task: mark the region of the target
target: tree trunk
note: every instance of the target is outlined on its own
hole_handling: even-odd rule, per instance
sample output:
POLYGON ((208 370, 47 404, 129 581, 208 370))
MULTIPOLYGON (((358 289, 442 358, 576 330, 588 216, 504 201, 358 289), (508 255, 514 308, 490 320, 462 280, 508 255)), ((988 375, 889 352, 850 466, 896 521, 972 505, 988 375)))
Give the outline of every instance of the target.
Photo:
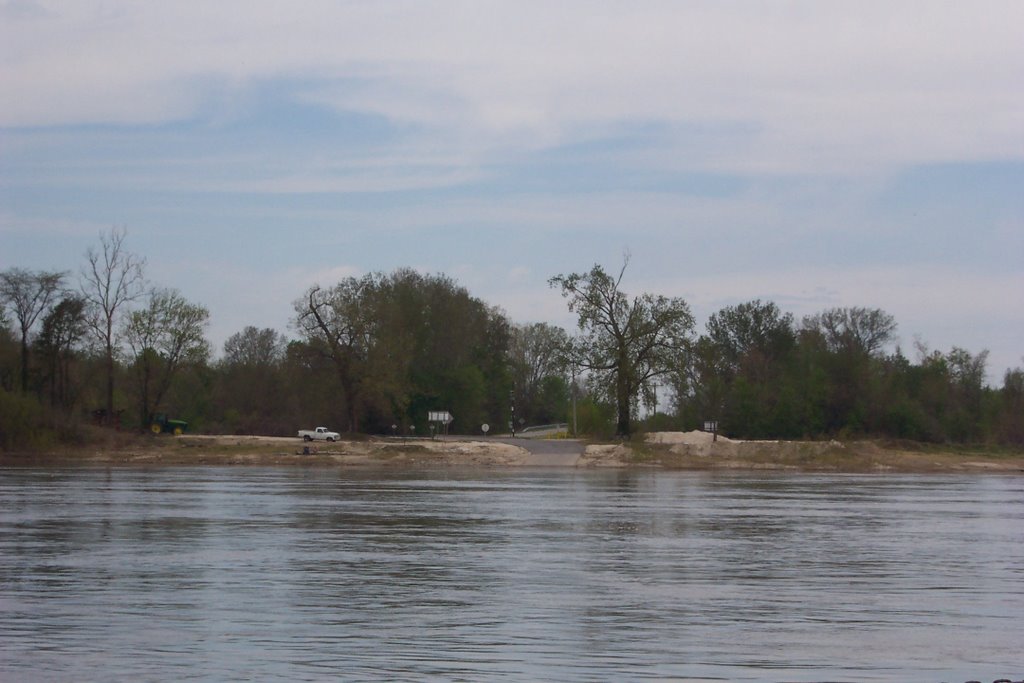
POLYGON ((628 437, 631 433, 631 396, 629 378, 629 370, 625 363, 620 358, 620 364, 616 373, 616 392, 618 423, 616 431, 618 436, 628 437))
POLYGON ((27 332, 23 332, 21 339, 21 381, 22 393, 28 393, 28 378, 29 356, 29 347, 27 341, 27 332))
POLYGON ((106 366, 107 381, 106 384, 106 414, 105 421, 108 426, 114 425, 115 416, 114 411, 114 367, 113 350, 109 345, 107 349, 106 366))
POLYGON ((354 404, 350 404, 349 415, 349 433, 353 435, 357 434, 358 428, 358 416, 357 411, 354 404))
POLYGON ((339 367, 338 369, 339 379, 346 402, 346 411, 348 419, 348 434, 356 434, 358 426, 358 412, 356 404, 358 391, 355 382, 346 371, 339 367))
POLYGON ((151 412, 149 397, 150 372, 147 366, 143 370, 143 376, 140 389, 139 416, 139 420, 140 428, 144 430, 148 429, 150 420, 151 412))
POLYGON ((71 362, 69 357, 67 357, 63 354, 59 354, 57 358, 56 369, 57 381, 56 392, 58 405, 65 408, 69 408, 69 387, 68 389, 71 362))

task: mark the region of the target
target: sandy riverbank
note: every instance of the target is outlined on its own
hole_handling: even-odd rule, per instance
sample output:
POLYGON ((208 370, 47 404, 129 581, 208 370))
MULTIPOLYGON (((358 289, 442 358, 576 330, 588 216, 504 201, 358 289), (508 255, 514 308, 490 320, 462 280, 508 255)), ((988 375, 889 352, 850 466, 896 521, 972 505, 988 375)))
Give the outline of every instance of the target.
POLYGON ((252 436, 209 436, 195 435, 127 438, 116 444, 102 447, 90 446, 43 453, 0 454, 0 466, 83 466, 222 465, 396 467, 429 466, 512 467, 555 465, 582 468, 619 468, 634 467, 697 470, 763 470, 857 472, 985 472, 1024 473, 1024 453, 997 453, 904 444, 896 445, 866 441, 834 442, 738 441, 701 432, 661 432, 647 435, 645 439, 623 444, 578 444, 578 456, 566 458, 564 444, 558 457, 545 458, 544 447, 536 442, 461 438, 444 440, 370 438, 308 444, 295 438, 252 436))
POLYGON ((646 435, 646 448, 640 449, 639 458, 649 457, 665 468, 694 469, 775 469, 801 471, 866 472, 989 472, 1024 473, 1024 452, 993 451, 967 447, 937 446, 908 443, 865 441, 751 441, 735 440, 702 432, 662 432, 646 435))
POLYGON ((0 464, 121 465, 294 465, 399 466, 422 463, 504 466, 520 465, 527 455, 526 450, 502 443, 469 441, 447 442, 424 439, 365 439, 307 443, 294 437, 182 435, 178 436, 141 437, 114 448, 84 448, 33 454, 0 454, 0 464))

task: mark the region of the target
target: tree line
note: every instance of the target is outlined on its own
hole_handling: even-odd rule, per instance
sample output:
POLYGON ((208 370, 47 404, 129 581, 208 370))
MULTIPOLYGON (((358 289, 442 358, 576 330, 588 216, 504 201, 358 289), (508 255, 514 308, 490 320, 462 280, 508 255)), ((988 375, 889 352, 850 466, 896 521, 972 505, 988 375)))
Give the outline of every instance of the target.
POLYGON ((693 429, 712 419, 724 434, 740 438, 896 437, 921 441, 1024 445, 1024 370, 1007 370, 1000 389, 985 384, 987 355, 955 347, 946 354, 917 343, 913 362, 895 345, 897 322, 882 310, 856 307, 828 309, 798 321, 773 303, 756 300, 726 307, 710 316, 701 334, 686 301, 648 293, 630 297, 623 288, 629 257, 615 273, 596 265, 590 271, 553 276, 548 284, 562 293, 579 323, 571 332, 546 323, 517 324, 446 276, 401 269, 312 286, 293 301, 291 339, 279 330, 248 326, 228 337, 217 360, 205 336, 209 310, 145 279, 145 259, 127 250, 124 229, 101 234, 98 246, 87 251, 79 274, 9 268, 0 273, 0 444, 8 450, 82 439, 88 423, 131 430, 148 428, 158 412, 186 420, 194 432, 293 435, 298 428, 323 424, 354 434, 430 435, 429 411, 447 410, 455 416, 450 431, 477 435, 486 423, 495 434, 535 424, 568 423, 581 434, 604 438, 646 429, 693 429))

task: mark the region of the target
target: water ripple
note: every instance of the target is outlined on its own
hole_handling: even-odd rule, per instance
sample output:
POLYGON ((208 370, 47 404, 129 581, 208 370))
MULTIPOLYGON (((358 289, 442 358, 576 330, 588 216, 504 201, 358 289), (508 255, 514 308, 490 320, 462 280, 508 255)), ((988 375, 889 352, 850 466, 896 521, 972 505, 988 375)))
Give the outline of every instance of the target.
POLYGON ((303 469, 168 469, 0 470, 0 680, 495 680, 522 681, 665 680, 991 680, 1019 675, 1018 649, 1024 638, 1024 510, 1004 502, 1022 499, 1022 477, 713 475, 686 473, 531 471, 359 471, 303 469))

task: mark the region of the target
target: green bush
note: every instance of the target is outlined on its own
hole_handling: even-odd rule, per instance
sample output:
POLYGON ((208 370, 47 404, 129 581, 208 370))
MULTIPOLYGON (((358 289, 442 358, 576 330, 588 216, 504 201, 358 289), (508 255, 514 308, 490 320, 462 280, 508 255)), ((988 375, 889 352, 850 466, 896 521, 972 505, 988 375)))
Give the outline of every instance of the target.
POLYGON ((8 451, 19 450, 30 450, 40 447, 47 439, 48 430, 44 426, 43 409, 34 397, 25 396, 0 389, 0 450, 8 451))
POLYGON ((598 403, 588 399, 584 399, 577 402, 577 412, 578 430, 580 434, 597 439, 608 439, 614 435, 616 426, 615 421, 615 408, 605 403, 598 403))

